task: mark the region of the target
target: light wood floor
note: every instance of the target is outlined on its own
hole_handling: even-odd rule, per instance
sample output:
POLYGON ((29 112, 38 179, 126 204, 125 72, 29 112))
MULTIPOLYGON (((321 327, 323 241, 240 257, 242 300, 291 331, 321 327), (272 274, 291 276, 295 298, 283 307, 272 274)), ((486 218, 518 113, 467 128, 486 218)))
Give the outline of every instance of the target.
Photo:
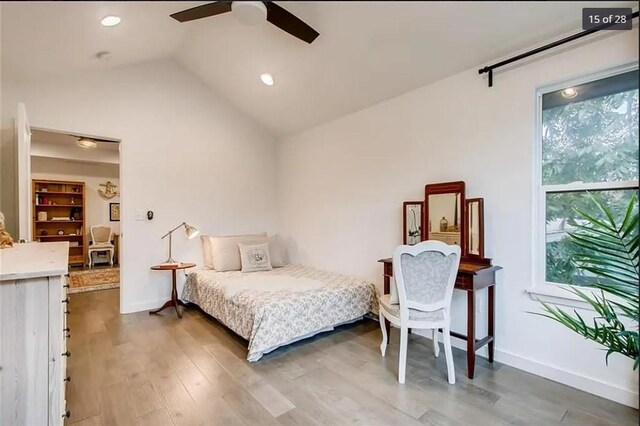
POLYGON ((378 348, 381 338, 377 322, 365 321, 292 345, 268 355, 256 363, 248 363, 242 341, 196 309, 187 309, 181 321, 168 308, 161 317, 145 313, 118 315, 118 290, 106 290, 72 295, 70 306, 70 343, 68 405, 72 415, 68 424, 79 425, 348 425, 498 425, 502 424, 539 425, 638 425, 638 411, 500 364, 492 365, 481 359, 476 368, 476 379, 468 380, 465 375, 464 352, 454 349, 457 385, 447 384, 444 354, 434 360, 430 340, 410 334, 406 385, 397 384, 398 334, 393 330, 386 358, 382 358, 378 348))

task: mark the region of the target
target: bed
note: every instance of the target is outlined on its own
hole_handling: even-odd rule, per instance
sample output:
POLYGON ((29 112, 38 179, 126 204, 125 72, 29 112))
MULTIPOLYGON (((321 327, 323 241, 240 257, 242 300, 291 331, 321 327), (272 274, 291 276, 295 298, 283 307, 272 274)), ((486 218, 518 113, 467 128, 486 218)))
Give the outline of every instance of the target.
POLYGON ((374 284, 347 276, 298 265, 288 265, 268 271, 245 273, 238 271, 217 272, 212 270, 197 271, 188 274, 182 297, 184 301, 198 305, 201 309, 221 322, 230 329, 248 341, 248 361, 253 362, 258 360, 265 354, 279 347, 324 331, 332 330, 335 326, 358 320, 368 313, 377 310, 377 298, 374 284))

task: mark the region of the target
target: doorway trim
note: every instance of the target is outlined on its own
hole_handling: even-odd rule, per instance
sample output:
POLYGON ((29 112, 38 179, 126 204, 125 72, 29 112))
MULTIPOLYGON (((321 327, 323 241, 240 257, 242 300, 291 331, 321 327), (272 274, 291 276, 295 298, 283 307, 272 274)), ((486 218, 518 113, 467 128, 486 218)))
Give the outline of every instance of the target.
MULTIPOLYGON (((122 214, 125 199, 122 188, 123 176, 123 143, 121 139, 110 136, 109 137, 81 132, 65 131, 43 127, 35 126, 30 126, 31 132, 36 131, 42 131, 67 135, 71 135, 81 137, 100 139, 102 141, 118 144, 118 165, 119 193, 121 208, 121 218, 124 217, 122 214)), ((122 241, 125 225, 123 220, 120 220, 120 226, 118 252, 118 263, 120 271, 119 296, 119 313, 123 312, 123 278, 126 261, 123 255, 123 246, 122 241)), ((30 222, 32 214, 32 204, 30 202, 28 214, 30 222)), ((29 169, 29 180, 32 181, 33 171, 29 169)), ((29 155, 29 160, 31 161, 32 154, 30 150, 29 155)))

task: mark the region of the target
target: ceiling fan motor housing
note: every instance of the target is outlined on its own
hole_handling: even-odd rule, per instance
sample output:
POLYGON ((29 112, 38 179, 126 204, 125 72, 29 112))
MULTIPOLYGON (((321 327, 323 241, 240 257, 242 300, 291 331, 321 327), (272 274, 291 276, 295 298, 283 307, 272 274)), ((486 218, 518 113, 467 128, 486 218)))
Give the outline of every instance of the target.
POLYGON ((262 1, 234 1, 231 5, 232 13, 235 19, 244 24, 250 26, 255 26, 267 20, 267 9, 265 5, 262 1))

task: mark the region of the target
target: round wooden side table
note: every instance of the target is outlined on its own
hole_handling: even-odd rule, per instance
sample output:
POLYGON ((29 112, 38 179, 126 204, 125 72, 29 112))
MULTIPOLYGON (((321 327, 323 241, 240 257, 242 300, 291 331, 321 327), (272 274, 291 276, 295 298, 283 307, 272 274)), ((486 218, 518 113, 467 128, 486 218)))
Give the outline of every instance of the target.
POLYGON ((168 301, 161 307, 155 310, 149 312, 149 314, 156 314, 167 308, 172 306, 174 307, 178 317, 182 319, 182 315, 178 308, 179 304, 180 305, 184 306, 184 302, 179 299, 177 293, 176 281, 177 275, 177 270, 188 269, 196 266, 196 263, 182 263, 178 264, 161 264, 155 265, 150 268, 153 270, 167 270, 172 272, 172 288, 171 299, 168 301))

